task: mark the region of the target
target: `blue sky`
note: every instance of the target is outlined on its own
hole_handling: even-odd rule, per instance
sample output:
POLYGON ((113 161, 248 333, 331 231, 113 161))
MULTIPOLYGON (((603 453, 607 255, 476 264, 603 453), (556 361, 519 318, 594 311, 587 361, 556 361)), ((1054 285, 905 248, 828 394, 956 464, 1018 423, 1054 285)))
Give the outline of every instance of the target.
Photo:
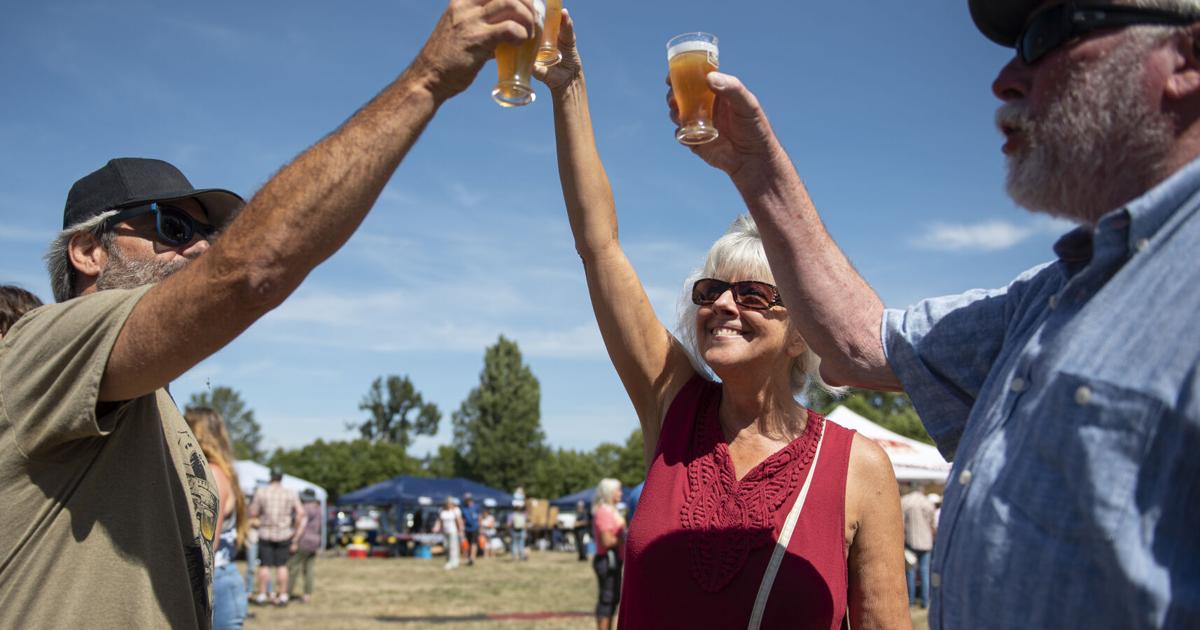
MULTIPOLYGON (((989 84, 1012 53, 988 42, 972 27, 965 0, 930 2, 578 2, 566 1, 579 31, 600 149, 614 187, 624 243, 661 317, 673 322, 682 282, 743 206, 729 181, 675 143, 664 105, 665 41, 679 32, 703 30, 720 36, 722 70, 740 76, 760 98, 835 238, 889 306, 904 306, 924 297, 1004 284, 1019 272, 1050 257, 1049 245, 1067 226, 1016 209, 1003 192, 1004 167, 989 84)), ((521 109, 503 110, 489 100, 496 68, 489 62, 472 88, 443 107, 389 184, 370 216, 343 250, 315 271, 287 303, 172 385, 179 401, 211 384, 236 387, 255 411, 270 447, 352 437, 343 423, 359 419, 358 401, 377 375, 404 374, 445 413, 439 436, 416 441, 417 456, 450 439, 450 415, 477 383, 484 348, 502 334, 517 341, 542 386, 542 421, 550 444, 577 449, 624 439, 637 424, 633 411, 603 351, 567 224, 555 168, 551 106, 547 98, 521 109)), ((158 3, 146 1, 48 2, 11 4, 0 27, 0 256, 0 279, 51 297, 40 255, 60 225, 65 194, 74 180, 117 156, 157 157, 173 162, 199 187, 224 186, 249 197, 282 165, 335 127, 403 70, 419 49, 444 7, 442 0, 158 3)))

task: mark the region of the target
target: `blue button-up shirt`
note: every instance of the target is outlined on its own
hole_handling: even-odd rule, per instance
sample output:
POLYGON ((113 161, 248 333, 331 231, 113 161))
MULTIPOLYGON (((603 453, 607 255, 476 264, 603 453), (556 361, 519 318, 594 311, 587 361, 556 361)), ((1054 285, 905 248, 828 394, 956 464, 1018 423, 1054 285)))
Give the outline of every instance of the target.
POLYGON ((926 300, 906 310, 887 310, 881 329, 888 360, 944 456, 954 461, 933 556, 931 627, 938 628, 1200 628, 1200 285, 1200 164, 1197 160, 1132 203, 1105 216, 1095 228, 1078 228, 1054 245, 1058 260, 1027 271, 1004 289, 926 300))

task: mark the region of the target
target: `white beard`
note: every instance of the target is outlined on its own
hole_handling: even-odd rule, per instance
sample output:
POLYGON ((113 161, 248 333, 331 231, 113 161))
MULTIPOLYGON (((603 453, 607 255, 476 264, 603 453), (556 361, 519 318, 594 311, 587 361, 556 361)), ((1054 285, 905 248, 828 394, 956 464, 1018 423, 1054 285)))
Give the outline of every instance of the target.
POLYGON ((155 260, 136 260, 125 257, 115 244, 107 247, 108 255, 107 264, 96 280, 96 288, 99 290, 136 288, 148 284, 157 283, 186 266, 191 260, 182 256, 171 261, 155 260))
POLYGON ((1028 209, 1093 225, 1104 214, 1137 197, 1157 181, 1174 140, 1174 126, 1170 116, 1153 108, 1139 88, 1145 73, 1142 63, 1148 44, 1134 40, 1087 67, 1081 68, 1053 99, 1042 114, 1034 116, 1023 102, 1007 102, 996 113, 997 124, 1018 129, 1025 144, 1008 157, 1007 191, 1014 201, 1028 209))

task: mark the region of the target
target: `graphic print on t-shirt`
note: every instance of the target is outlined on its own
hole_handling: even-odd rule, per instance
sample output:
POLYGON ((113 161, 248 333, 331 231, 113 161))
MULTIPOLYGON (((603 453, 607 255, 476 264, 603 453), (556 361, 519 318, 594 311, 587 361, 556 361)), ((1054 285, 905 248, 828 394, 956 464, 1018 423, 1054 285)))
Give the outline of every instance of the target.
POLYGON ((204 456, 190 431, 178 431, 176 441, 180 452, 186 459, 183 466, 185 472, 192 510, 191 516, 193 537, 190 545, 184 550, 194 599, 197 603, 197 609, 211 615, 210 582, 213 566, 213 542, 215 535, 215 524, 218 507, 218 497, 215 489, 209 481, 204 456))

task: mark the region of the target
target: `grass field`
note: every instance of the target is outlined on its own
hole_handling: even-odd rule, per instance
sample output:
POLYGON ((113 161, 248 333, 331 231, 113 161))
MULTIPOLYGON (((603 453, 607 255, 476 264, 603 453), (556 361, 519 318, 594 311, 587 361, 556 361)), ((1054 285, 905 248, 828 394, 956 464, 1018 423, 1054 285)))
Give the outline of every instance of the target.
MULTIPOLYGON (((335 557, 318 558, 313 602, 307 604, 293 603, 284 608, 252 606, 245 627, 250 630, 282 628, 313 629, 423 628, 479 630, 489 628, 584 629, 596 627, 593 617, 597 586, 590 562, 578 562, 574 554, 555 552, 532 552, 530 561, 518 563, 506 558, 477 561, 474 567, 464 565, 453 571, 443 570, 443 559, 423 560, 406 558, 357 560, 335 557)), ((926 628, 923 610, 914 610, 914 628, 926 628)))

